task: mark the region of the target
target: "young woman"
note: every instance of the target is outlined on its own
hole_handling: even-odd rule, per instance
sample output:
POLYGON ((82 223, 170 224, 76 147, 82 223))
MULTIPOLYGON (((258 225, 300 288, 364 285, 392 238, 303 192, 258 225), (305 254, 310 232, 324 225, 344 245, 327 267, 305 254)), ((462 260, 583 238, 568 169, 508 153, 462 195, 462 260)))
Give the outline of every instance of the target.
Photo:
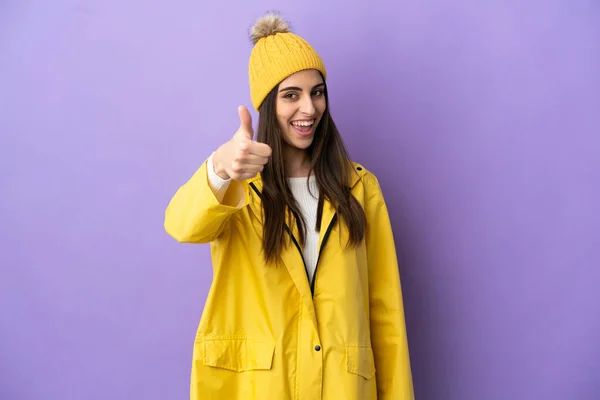
POLYGON ((253 399, 318 399, 353 400, 384 399, 405 400, 414 399, 400 282, 394 242, 386 205, 376 177, 360 165, 349 159, 340 135, 329 112, 325 68, 321 58, 305 40, 289 31, 287 24, 277 14, 268 14, 257 21, 250 34, 254 44, 249 63, 249 77, 252 102, 259 114, 257 142, 254 137, 250 114, 246 108, 239 107, 240 127, 231 139, 217 149, 175 194, 166 210, 165 229, 176 241, 190 243, 210 243, 213 265, 213 280, 194 344, 190 399, 248 400, 253 399))

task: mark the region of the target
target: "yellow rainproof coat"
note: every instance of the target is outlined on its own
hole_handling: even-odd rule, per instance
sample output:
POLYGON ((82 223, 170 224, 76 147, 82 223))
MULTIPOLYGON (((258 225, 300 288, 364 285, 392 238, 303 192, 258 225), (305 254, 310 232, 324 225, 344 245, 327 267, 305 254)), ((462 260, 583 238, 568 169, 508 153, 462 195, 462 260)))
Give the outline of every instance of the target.
MULTIPOLYGON (((179 188, 166 209, 165 230, 178 241, 188 243, 210 243, 213 265, 213 280, 194 342, 190 394, 190 399, 249 400, 317 400, 408 400, 414 398, 400 282, 394 241, 385 202, 376 177, 356 162, 350 190, 365 209, 368 224, 366 238, 359 248, 345 248, 349 233, 330 203, 325 202, 319 244, 320 252, 313 282, 309 282, 300 250, 294 240, 282 251, 280 267, 265 266, 262 256, 262 213, 260 197, 261 181, 259 176, 248 181, 232 182, 222 202, 217 201, 208 183, 206 161, 185 184, 179 188)), ((297 238, 297 228, 288 231, 297 238)))

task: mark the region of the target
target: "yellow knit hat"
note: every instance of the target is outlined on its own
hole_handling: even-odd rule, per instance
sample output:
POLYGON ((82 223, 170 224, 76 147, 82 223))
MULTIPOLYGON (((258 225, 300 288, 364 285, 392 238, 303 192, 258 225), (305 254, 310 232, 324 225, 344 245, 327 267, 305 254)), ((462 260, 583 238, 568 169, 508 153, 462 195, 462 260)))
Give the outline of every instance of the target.
POLYGON ((250 35, 254 46, 251 53, 249 64, 249 79, 252 104, 257 111, 269 92, 287 77, 299 71, 309 69, 315 69, 319 71, 326 77, 326 71, 323 61, 313 48, 301 37, 289 31, 289 25, 276 13, 268 13, 257 20, 251 31, 250 35))

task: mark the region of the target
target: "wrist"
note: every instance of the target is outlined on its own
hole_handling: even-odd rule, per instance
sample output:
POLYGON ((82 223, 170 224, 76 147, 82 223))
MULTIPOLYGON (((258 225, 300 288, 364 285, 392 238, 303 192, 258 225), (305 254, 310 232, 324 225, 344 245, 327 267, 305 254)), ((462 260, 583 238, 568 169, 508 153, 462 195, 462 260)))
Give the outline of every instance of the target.
POLYGON ((213 170, 221 179, 226 180, 230 179, 230 177, 227 173, 225 169, 221 160, 221 155, 223 150, 223 146, 222 146, 217 149, 213 155, 213 170))

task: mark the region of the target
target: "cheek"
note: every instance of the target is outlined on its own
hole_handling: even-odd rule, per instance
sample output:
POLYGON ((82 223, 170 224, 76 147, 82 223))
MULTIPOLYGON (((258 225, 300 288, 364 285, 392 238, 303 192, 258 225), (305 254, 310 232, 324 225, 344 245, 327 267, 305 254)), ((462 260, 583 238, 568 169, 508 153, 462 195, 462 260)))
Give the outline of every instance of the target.
POLYGON ((277 118, 282 128, 284 128, 288 126, 290 120, 293 116, 294 115, 293 111, 284 105, 277 105, 279 106, 277 110, 277 118))
POLYGON ((288 122, 288 120, 286 116, 287 115, 277 114, 277 118, 281 129, 284 133, 287 128, 288 122))
POLYGON ((322 116, 326 109, 326 102, 325 97, 321 97, 314 103, 315 106, 320 116, 321 114, 322 116))

